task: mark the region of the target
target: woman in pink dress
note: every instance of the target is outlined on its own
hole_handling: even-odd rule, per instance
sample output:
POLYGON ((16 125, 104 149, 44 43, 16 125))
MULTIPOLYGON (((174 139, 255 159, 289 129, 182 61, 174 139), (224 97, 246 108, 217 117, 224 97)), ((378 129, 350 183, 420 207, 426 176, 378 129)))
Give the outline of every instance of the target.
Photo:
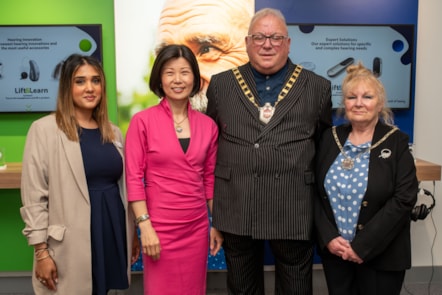
POLYGON ((149 85, 151 90, 162 98, 159 104, 135 114, 131 120, 126 137, 126 175, 128 198, 140 229, 143 254, 144 276, 144 294, 189 294, 194 295, 206 293, 206 281, 208 248, 213 256, 219 251, 223 239, 221 234, 214 227, 209 230, 208 207, 211 211, 212 204, 218 131, 217 127, 211 118, 191 108, 188 98, 198 92, 200 87, 200 76, 197 61, 191 50, 183 45, 168 45, 160 51, 153 66, 149 85))

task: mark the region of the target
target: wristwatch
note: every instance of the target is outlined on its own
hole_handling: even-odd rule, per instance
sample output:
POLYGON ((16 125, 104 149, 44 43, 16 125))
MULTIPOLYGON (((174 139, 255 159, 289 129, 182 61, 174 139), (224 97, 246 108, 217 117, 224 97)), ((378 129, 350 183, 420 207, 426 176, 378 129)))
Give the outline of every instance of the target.
POLYGON ((135 222, 137 226, 139 223, 149 219, 151 217, 147 214, 144 214, 142 215, 137 218, 136 218, 135 222))

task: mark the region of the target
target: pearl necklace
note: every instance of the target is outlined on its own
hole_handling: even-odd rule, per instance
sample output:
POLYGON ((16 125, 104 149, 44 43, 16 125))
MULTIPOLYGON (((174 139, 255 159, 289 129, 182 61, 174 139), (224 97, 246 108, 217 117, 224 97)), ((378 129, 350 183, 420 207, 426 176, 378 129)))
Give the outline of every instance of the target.
POLYGON ((189 117, 186 116, 182 121, 178 122, 174 121, 176 120, 174 118, 173 120, 175 124, 175 128, 176 132, 180 133, 184 130, 183 129, 180 125, 189 117))
POLYGON ((333 126, 332 131, 335 141, 340 150, 341 154, 344 156, 344 160, 342 161, 341 166, 344 170, 349 170, 353 169, 355 160, 359 158, 362 154, 370 151, 378 146, 383 142, 393 133, 399 128, 395 127, 392 129, 385 135, 376 143, 368 148, 359 153, 353 158, 347 155, 347 154, 344 150, 342 145, 339 140, 336 131, 336 126, 333 126))

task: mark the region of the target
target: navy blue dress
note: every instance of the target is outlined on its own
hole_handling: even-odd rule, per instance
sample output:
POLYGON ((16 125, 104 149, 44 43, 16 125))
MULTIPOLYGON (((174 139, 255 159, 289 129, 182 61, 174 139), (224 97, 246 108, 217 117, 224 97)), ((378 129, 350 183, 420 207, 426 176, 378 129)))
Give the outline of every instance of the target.
POLYGON ((81 129, 80 136, 80 143, 90 198, 91 212, 91 237, 93 288, 93 294, 101 295, 107 294, 108 290, 113 289, 127 289, 129 286, 127 275, 127 256, 125 214, 124 207, 121 200, 119 189, 118 182, 123 172, 123 162, 121 157, 115 146, 111 143, 102 144, 100 129, 81 129))

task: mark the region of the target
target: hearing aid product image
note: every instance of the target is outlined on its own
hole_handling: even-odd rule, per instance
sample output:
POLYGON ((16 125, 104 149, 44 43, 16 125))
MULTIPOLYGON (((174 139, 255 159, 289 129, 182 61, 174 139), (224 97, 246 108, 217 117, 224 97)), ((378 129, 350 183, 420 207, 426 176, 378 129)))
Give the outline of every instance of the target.
POLYGON ((20 80, 24 80, 28 78, 32 81, 35 82, 39 80, 40 75, 40 71, 38 66, 35 60, 29 59, 25 57, 26 58, 23 58, 21 67, 20 72, 20 80))
POLYGON ((36 82, 34 81, 38 81, 40 74, 39 68, 37 64, 34 60, 30 60, 29 63, 30 64, 29 77, 30 80, 36 82))
POLYGON ((20 72, 20 79, 23 80, 27 79, 29 74, 29 59, 25 57, 22 60, 20 67, 19 74, 20 72))
POLYGON ((377 57, 376 56, 373 60, 373 67, 372 71, 373 73, 376 77, 380 77, 381 75, 381 70, 382 62, 381 58, 377 57))
POLYGON ((60 77, 62 67, 64 63, 64 60, 61 60, 61 61, 57 63, 52 72, 51 76, 54 80, 58 80, 60 77))
POLYGON ((327 71, 327 75, 330 77, 334 77, 341 73, 342 72, 350 65, 354 63, 354 58, 350 57, 346 59, 332 67, 327 71))

